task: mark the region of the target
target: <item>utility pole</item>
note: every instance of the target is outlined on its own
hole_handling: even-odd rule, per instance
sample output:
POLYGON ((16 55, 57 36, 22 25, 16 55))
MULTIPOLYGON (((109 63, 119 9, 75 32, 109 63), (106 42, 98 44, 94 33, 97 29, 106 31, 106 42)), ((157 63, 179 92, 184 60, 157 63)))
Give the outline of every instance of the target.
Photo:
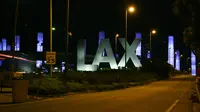
POLYGON ((13 56, 12 58, 13 62, 11 65, 11 69, 13 73, 15 70, 14 71, 15 67, 15 62, 14 58, 15 52, 15 43, 16 45, 15 38, 17 30, 17 25, 18 17, 19 11, 18 13, 19 9, 18 11, 19 7, 19 0, 17 0, 16 7, 15 17, 14 28, 14 37, 12 45, 12 50, 11 48, 13 56))
POLYGON ((66 12, 67 12, 66 17, 66 32, 65 45, 65 76, 68 69, 68 66, 69 62, 68 64, 69 50, 69 14, 70 4, 70 0, 67 0, 67 4, 65 5, 67 5, 66 12))
MULTIPOLYGON (((52 52, 52 0, 50 0, 50 52, 52 52)), ((52 81, 52 64, 50 64, 50 78, 52 81)))
POLYGON ((125 17, 125 68, 126 70, 126 66, 127 54, 127 20, 128 12, 126 8, 125 17))

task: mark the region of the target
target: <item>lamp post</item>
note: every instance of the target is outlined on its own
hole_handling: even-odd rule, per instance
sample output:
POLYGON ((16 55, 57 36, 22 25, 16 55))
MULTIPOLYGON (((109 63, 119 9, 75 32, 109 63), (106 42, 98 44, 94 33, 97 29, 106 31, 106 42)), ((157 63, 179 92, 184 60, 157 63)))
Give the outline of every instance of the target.
POLYGON ((119 34, 116 34, 115 37, 115 51, 117 54, 117 40, 119 36, 119 34))
POLYGON ((128 12, 132 13, 135 12, 135 7, 131 6, 132 7, 127 8, 125 12, 125 66, 126 68, 127 55, 126 51, 127 53, 127 44, 126 46, 127 40, 127 24, 128 12))
POLYGON ((150 59, 152 56, 152 35, 155 34, 156 34, 156 30, 151 30, 150 33, 150 44, 149 42, 150 50, 150 59))
MULTIPOLYGON (((52 0, 50 0, 50 52, 52 52, 52 31, 55 30, 52 26, 52 0)), ((52 64, 50 64, 50 79, 52 79, 52 64)))
POLYGON ((70 4, 70 0, 67 0, 67 4, 66 13, 67 11, 66 20, 66 32, 65 45, 65 74, 68 69, 68 59, 69 45, 69 36, 73 35, 70 33, 69 32, 69 14, 70 4))
POLYGON ((12 59, 13 63, 11 65, 11 69, 13 73, 15 70, 15 62, 14 58, 15 52, 15 43, 16 45, 15 38, 17 30, 17 25, 18 17, 19 11, 18 13, 19 9, 19 0, 17 0, 16 7, 15 17, 14 30, 14 38, 13 42, 11 46, 12 47, 11 51, 12 49, 12 55, 13 53, 12 59))

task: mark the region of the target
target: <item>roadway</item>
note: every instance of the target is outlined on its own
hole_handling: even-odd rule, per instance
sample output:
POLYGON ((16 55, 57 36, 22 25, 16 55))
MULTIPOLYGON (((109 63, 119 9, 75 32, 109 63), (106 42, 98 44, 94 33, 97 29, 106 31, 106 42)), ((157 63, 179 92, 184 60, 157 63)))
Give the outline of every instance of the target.
POLYGON ((0 112, 192 112, 192 103, 189 99, 190 92, 192 87, 194 86, 194 82, 192 76, 182 76, 171 79, 172 80, 154 82, 150 84, 142 86, 134 87, 122 90, 111 91, 107 92, 92 93, 82 94, 71 95, 60 98, 51 99, 40 101, 32 102, 21 104, 12 105, 0 106, 0 112))

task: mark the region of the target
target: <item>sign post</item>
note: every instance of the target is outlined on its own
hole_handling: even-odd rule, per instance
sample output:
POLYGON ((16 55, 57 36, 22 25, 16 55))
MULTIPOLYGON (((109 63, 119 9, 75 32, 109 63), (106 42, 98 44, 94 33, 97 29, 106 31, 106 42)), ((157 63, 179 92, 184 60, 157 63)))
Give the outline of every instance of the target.
POLYGON ((52 65, 55 64, 56 64, 56 52, 46 52, 46 64, 49 64, 51 66, 50 73, 50 77, 52 80, 52 65))

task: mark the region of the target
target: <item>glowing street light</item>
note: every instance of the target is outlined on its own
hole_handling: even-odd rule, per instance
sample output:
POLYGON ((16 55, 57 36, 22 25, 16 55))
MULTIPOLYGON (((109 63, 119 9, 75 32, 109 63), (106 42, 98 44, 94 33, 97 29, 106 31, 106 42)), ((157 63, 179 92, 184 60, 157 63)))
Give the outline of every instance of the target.
POLYGON ((152 34, 156 34, 156 30, 152 30, 151 32, 152 34))
POLYGON ((119 33, 118 35, 117 33, 115 37, 118 38, 119 37, 119 33))
POLYGON ((117 54, 117 38, 119 38, 119 34, 116 34, 115 37, 115 51, 117 54))
POLYGON ((57 29, 54 27, 52 27, 52 31, 55 31, 57 29))
POLYGON ((69 34, 67 35, 72 36, 72 33, 70 32, 67 33, 69 34))
POLYGON ((133 12, 135 12, 135 8, 132 6, 133 7, 129 7, 128 10, 128 11, 132 13, 133 12))
POLYGON ((150 46, 149 44, 150 48, 150 58, 152 55, 152 44, 151 46, 152 42, 152 35, 156 34, 157 33, 156 30, 151 30, 150 33, 150 46))
MULTIPOLYGON (((127 8, 125 12, 125 52, 127 51, 127 47, 126 43, 127 39, 127 24, 128 12, 130 13, 134 13, 135 11, 135 7, 131 6, 127 8)), ((125 54, 125 66, 126 68, 126 63, 127 57, 126 52, 125 54)))

